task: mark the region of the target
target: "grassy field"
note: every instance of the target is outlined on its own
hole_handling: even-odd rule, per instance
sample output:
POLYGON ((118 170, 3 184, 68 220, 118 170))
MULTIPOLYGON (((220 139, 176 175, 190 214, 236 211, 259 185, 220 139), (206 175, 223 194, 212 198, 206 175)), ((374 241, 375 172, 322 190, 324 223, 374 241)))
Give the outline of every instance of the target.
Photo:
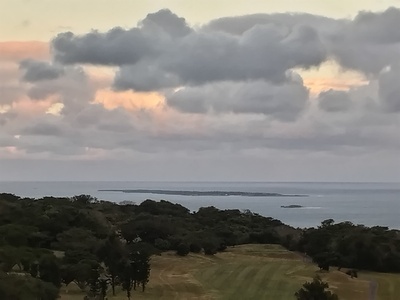
MULTIPOLYGON (((299 255, 275 245, 244 245, 230 248, 225 253, 220 253, 212 257, 192 254, 186 257, 178 257, 173 253, 164 253, 160 256, 153 257, 151 263, 152 267, 151 278, 145 293, 134 291, 132 299, 262 299, 285 300, 294 299, 294 294, 306 280, 310 281, 317 272, 324 280, 328 281, 333 291, 339 295, 340 299, 355 300, 365 300, 369 299, 370 282, 377 282, 377 300, 398 300, 400 293, 400 275, 368 272, 359 272, 359 279, 353 279, 341 272, 333 270, 328 273, 319 273, 314 265, 306 261, 299 255)), ((72 284, 68 288, 68 293, 63 287, 61 300, 82 300, 84 295, 72 284)), ((118 295, 109 299, 117 300, 126 298, 123 292, 119 291, 118 295)))

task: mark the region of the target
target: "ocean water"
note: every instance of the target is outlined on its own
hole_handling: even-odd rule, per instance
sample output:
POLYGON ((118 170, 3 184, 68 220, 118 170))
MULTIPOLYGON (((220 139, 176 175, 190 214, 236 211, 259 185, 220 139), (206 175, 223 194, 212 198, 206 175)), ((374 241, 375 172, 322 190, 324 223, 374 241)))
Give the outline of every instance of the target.
POLYGON ((181 204, 193 211, 201 207, 212 206, 222 209, 248 209, 256 213, 278 219, 287 224, 297 227, 307 227, 318 226, 323 220, 331 218, 337 221, 350 221, 356 224, 387 226, 391 228, 400 229, 400 183, 319 183, 287 182, 283 183, 259 182, 114 182, 0 182, 0 192, 12 193, 22 197, 39 198, 45 196, 72 196, 82 194, 89 194, 99 199, 117 202, 127 200, 139 203, 147 199, 158 200, 162 199, 181 204), (289 195, 309 195, 306 197, 255 197, 233 196, 186 196, 143 194, 134 194, 119 192, 102 192, 101 189, 150 189, 200 191, 232 191, 277 193, 289 195), (304 208, 281 208, 282 205, 300 205, 304 208))

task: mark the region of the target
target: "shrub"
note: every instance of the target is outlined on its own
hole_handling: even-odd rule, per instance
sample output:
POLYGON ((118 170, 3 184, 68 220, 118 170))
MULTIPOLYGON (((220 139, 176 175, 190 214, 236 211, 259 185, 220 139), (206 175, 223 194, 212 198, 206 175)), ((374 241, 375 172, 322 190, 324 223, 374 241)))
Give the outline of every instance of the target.
POLYGON ((319 299, 322 300, 337 300, 339 299, 337 295, 328 290, 330 288, 329 287, 328 283, 322 281, 320 277, 318 277, 318 276, 314 278, 312 282, 306 282, 301 289, 298 290, 295 294, 296 299, 299 300, 319 299))
POLYGON ((181 256, 185 256, 188 255, 190 250, 189 246, 186 243, 182 243, 178 245, 176 253, 181 256))
POLYGON ((227 248, 227 247, 225 243, 221 243, 218 248, 217 250, 220 252, 222 252, 226 250, 227 248))
POLYGON ((209 241, 208 241, 203 244, 203 247, 205 255, 213 255, 217 253, 218 245, 217 247, 216 243, 209 241))
POLYGON ((195 242, 194 242, 190 244, 190 252, 195 253, 200 253, 202 249, 201 245, 199 244, 201 243, 195 242))
POLYGON ((154 246, 160 250, 165 251, 169 250, 171 249, 171 245, 169 241, 167 240, 161 239, 159 238, 154 241, 154 246))

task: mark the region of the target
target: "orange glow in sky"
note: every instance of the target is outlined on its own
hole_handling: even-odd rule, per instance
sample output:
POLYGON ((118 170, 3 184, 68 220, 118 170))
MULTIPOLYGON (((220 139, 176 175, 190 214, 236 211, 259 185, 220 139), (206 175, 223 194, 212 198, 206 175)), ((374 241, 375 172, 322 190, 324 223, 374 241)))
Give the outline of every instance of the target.
POLYGON ((103 104, 106 109, 114 109, 118 107, 122 107, 128 110, 135 111, 143 109, 150 110, 156 110, 164 105, 164 97, 160 94, 156 92, 146 92, 148 93, 140 92, 127 91, 121 92, 116 92, 110 89, 102 89, 97 91, 94 102, 103 104))

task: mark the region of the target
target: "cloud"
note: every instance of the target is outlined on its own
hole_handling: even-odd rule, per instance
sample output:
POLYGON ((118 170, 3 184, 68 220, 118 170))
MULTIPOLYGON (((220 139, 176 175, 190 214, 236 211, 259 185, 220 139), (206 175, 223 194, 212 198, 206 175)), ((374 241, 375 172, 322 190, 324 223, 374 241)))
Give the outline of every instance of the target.
POLYGON ((189 26, 184 18, 178 16, 167 9, 163 9, 155 13, 148 14, 146 18, 139 23, 144 29, 145 31, 156 32, 162 31, 166 33, 172 37, 181 37, 186 35, 192 32, 192 30, 189 26))
POLYGON ((133 65, 127 65, 121 66, 116 74, 113 87, 119 91, 133 90, 145 92, 164 89, 178 86, 182 83, 178 76, 172 73, 169 73, 163 70, 158 66, 153 64, 153 62, 148 60, 144 60, 133 65))
POLYGON ((58 78, 64 74, 64 69, 60 66, 53 65, 47 62, 43 61, 38 61, 30 59, 27 59, 20 62, 20 69, 24 71, 23 80, 28 82, 32 82, 44 80, 50 80, 58 78))
POLYGON ((328 53, 328 56, 335 59, 342 67, 359 71, 370 76, 377 76, 382 69, 398 61, 398 55, 400 48, 400 35, 397 29, 400 24, 400 9, 392 7, 382 12, 369 12, 363 11, 359 12, 353 20, 335 19, 303 13, 291 14, 286 13, 282 14, 259 14, 244 16, 230 17, 213 20, 204 26, 211 31, 220 31, 241 36, 247 31, 261 24, 272 24, 284 27, 291 28, 301 25, 313 28, 317 31, 328 53))
POLYGON ((112 29, 105 33, 101 33, 97 31, 93 31, 87 34, 78 36, 71 32, 61 33, 56 36, 52 41, 52 49, 54 54, 55 60, 67 64, 82 63, 104 65, 117 65, 134 64, 144 58, 157 56, 168 47, 173 44, 174 40, 183 36, 191 31, 184 20, 168 10, 162 10, 156 13, 150 14, 137 26, 128 30, 118 27, 112 29))
POLYGON ((348 93, 344 91, 339 91, 330 89, 330 90, 323 92, 320 93, 318 97, 319 105, 320 108, 328 112, 342 112, 346 111, 350 109, 352 104, 348 93))
POLYGON ((133 64, 153 51, 145 36, 136 28, 127 31, 121 28, 115 28, 104 34, 95 31, 83 36, 77 36, 70 32, 58 34, 56 38, 52 41, 52 46, 56 61, 66 64, 84 63, 98 65, 114 65, 133 64))
POLYGON ((361 12, 351 21, 345 22, 337 32, 329 37, 329 47, 332 54, 343 67, 358 70, 370 76, 376 76, 387 66, 398 62, 399 58, 400 44, 400 35, 397 29, 400 25, 400 9, 392 7, 383 12, 378 13, 368 12, 361 12))
POLYGON ((393 65, 389 70, 385 70, 379 77, 379 94, 382 101, 383 107, 385 111, 390 112, 396 113, 400 112, 400 87, 399 83, 400 73, 400 65, 393 65))
POLYGON ((295 67, 308 68, 321 64, 326 59, 326 51, 316 31, 310 27, 302 26, 297 27, 292 30, 271 25, 254 27, 239 37, 217 32, 200 32, 186 36, 177 46, 172 55, 168 56, 161 62, 163 69, 170 73, 178 75, 182 84, 199 85, 206 83, 221 81, 242 81, 263 79, 278 82, 284 80, 286 71, 295 67))
POLYGON ((63 104, 62 113, 65 114, 73 114, 77 113, 90 103, 94 98, 96 90, 95 86, 91 86, 90 80, 82 67, 77 66, 75 67, 67 67, 62 70, 63 76, 55 78, 51 80, 46 80, 34 81, 27 93, 31 100, 39 101, 45 99, 49 99, 54 103, 59 102, 63 104))
POLYGON ((134 89, 138 91, 146 91, 171 87, 177 87, 184 84, 197 85, 218 81, 237 81, 262 79, 276 81, 284 80, 286 71, 295 67, 306 68, 320 65, 326 58, 326 50, 316 29, 302 24, 289 28, 283 25, 273 24, 262 24, 254 26, 239 36, 223 32, 189 28, 183 19, 166 10, 154 14, 150 14, 136 27, 126 30, 119 28, 114 28, 105 33, 93 32, 85 35, 77 36, 70 32, 58 35, 52 42, 52 47, 56 61, 66 64, 83 63, 121 66, 114 83, 117 89, 134 89))
POLYGON ((306 14, 263 14, 216 19, 201 26, 191 26, 181 17, 168 10, 164 10, 150 14, 132 29, 113 28, 106 32, 93 31, 85 34, 61 33, 51 41, 51 59, 32 48, 32 59, 29 50, 7 44, 8 50, 2 52, 0 75, 2 82, 0 100, 0 157, 53 160, 140 161, 142 165, 161 172, 156 164, 173 167, 163 171, 167 179, 174 166, 182 166, 198 159, 204 164, 211 161, 225 169, 232 165, 239 170, 247 164, 265 171, 264 163, 289 172, 293 164, 303 168, 298 173, 313 172, 317 180, 327 158, 331 165, 361 157, 358 167, 368 170, 363 164, 375 157, 392 160, 400 148, 398 137, 400 92, 398 86, 400 71, 397 63, 400 57, 398 35, 391 27, 396 28, 398 8, 379 13, 360 13, 354 20, 339 20, 306 14), (338 66, 333 73, 331 65, 338 66))
POLYGON ((278 85, 274 85, 264 81, 255 81, 253 82, 243 83, 239 84, 231 82, 226 82, 196 87, 188 87, 180 89, 171 95, 167 97, 167 103, 172 107, 184 112, 195 113, 207 113, 211 112, 220 113, 234 113, 239 114, 243 113, 250 114, 264 114, 282 120, 294 120, 305 107, 308 99, 308 90, 303 86, 302 82, 290 82, 278 85))
POLYGON ((54 124, 50 122, 45 122, 41 121, 34 124, 32 124, 28 127, 24 128, 21 132, 22 135, 27 136, 25 135, 40 136, 59 136, 63 135, 64 130, 63 129, 60 125, 54 124))
POLYGON ((211 21, 203 26, 204 29, 212 31, 220 31, 235 35, 242 35, 247 31, 256 26, 263 25, 271 25, 292 29, 297 26, 302 25, 318 29, 319 32, 323 32, 325 37, 328 33, 334 32, 339 29, 342 22, 331 18, 320 16, 304 13, 287 13, 265 14, 259 14, 254 14, 241 16, 227 17, 219 18, 211 21))

